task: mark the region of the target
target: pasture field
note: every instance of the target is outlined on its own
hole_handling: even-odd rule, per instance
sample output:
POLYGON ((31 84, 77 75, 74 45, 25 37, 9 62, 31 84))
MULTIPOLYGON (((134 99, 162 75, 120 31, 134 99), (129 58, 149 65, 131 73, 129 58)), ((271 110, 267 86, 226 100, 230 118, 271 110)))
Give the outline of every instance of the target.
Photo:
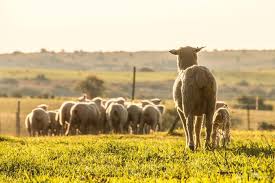
POLYGON ((5 136, 0 137, 0 181, 3 182, 182 182, 275 182, 275 134, 270 132, 242 131, 233 131, 231 145, 227 149, 221 148, 214 151, 206 151, 203 149, 192 152, 185 150, 185 144, 183 136, 169 136, 164 133, 159 133, 148 135, 137 136, 133 135, 110 135, 62 137, 17 138, 5 136))
MULTIPOLYGON (((112 71, 105 71, 73 70, 51 69, 41 69, 9 68, 0 68, 0 74, 3 78, 26 79, 31 79, 35 78, 38 74, 44 74, 48 79, 53 80, 81 80, 91 74, 95 75, 107 82, 131 82, 132 72, 122 71, 124 72, 112 71)), ((217 78, 217 81, 220 85, 225 84, 236 84, 243 80, 247 81, 250 84, 255 85, 259 84, 261 85, 274 86, 274 80, 275 74, 274 69, 263 69, 261 70, 236 70, 228 71, 218 70, 214 70, 214 74, 217 78)), ((137 81, 142 82, 151 81, 149 82, 157 81, 161 81, 174 80, 177 75, 176 69, 175 71, 145 72, 138 72, 137 77, 137 81)))

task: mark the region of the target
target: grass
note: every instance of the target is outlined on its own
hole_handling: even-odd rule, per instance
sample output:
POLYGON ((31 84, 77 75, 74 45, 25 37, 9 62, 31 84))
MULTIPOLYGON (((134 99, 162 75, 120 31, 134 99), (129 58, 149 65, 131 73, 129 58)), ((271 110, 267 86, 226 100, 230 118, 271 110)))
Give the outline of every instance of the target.
POLYGON ((105 135, 93 136, 59 137, 23 138, 0 137, 0 180, 3 182, 178 182, 182 181, 187 182, 275 182, 275 163, 274 159, 275 145, 275 138, 274 133, 266 132, 242 132, 234 131, 231 146, 227 149, 220 149, 213 151, 198 150, 194 153, 184 149, 184 139, 180 136, 168 136, 164 134, 157 134, 141 136, 125 135, 105 135))
MULTIPOLYGON (((64 70, 60 69, 56 70, 52 69, 33 69, 11 68, 0 68, 0 75, 4 78, 26 79, 30 79, 35 78, 39 74, 44 74, 48 79, 55 80, 80 80, 91 74, 97 75, 100 78, 107 82, 132 82, 132 72, 125 72, 106 71, 102 72, 96 71, 86 71, 64 70)), ((261 85, 274 86, 274 81, 275 74, 274 70, 265 70, 229 71, 224 71, 218 70, 213 72, 217 78, 218 84, 236 84, 243 80, 247 81, 251 85, 261 85)), ((166 72, 138 72, 136 78, 138 82, 148 82, 174 80, 176 76, 177 72, 166 72)))

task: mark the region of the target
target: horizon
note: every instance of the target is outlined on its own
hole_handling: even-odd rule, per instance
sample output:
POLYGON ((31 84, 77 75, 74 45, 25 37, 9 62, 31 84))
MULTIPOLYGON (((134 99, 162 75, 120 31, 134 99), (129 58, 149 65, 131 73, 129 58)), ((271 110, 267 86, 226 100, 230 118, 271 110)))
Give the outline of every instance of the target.
POLYGON ((74 1, 67 1, 63 0, 55 1, 51 0, 47 1, 29 0, 24 1, 16 0, 12 1, 4 0, 0 0, 0 20, 2 24, 0 35, 0 53, 10 53, 16 51, 27 53, 38 52, 43 48, 57 52, 63 49, 67 52, 72 52, 76 50, 84 50, 90 52, 106 52, 127 51, 131 52, 146 51, 161 51, 173 49, 182 46, 206 46, 206 51, 216 50, 271 50, 275 49, 275 25, 270 23, 275 19, 275 13, 273 13, 274 2, 268 0, 260 1, 253 0, 233 1, 208 0, 188 1, 176 0, 161 2, 155 0, 149 1, 144 0, 128 2, 130 1, 119 0, 114 2, 106 0, 98 1, 90 1, 86 0, 74 1))

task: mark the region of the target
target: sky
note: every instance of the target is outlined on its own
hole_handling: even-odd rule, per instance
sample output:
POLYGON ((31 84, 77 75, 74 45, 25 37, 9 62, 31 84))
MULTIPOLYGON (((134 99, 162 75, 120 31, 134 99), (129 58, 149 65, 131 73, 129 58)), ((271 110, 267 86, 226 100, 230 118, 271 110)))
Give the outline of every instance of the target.
POLYGON ((14 51, 33 52, 38 51, 42 48, 49 50, 59 51, 63 49, 67 51, 81 50, 88 51, 116 51, 167 50, 184 46, 206 46, 207 50, 218 49, 275 49, 275 0, 269 0, 152 0, 0 0, 0 53, 12 52, 14 51))

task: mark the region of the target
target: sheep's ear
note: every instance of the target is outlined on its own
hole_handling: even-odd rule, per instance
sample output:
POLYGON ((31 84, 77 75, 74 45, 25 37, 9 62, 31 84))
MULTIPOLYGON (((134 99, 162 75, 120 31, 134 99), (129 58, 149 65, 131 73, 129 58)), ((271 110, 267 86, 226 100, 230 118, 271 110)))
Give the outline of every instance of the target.
POLYGON ((195 48, 195 52, 197 53, 198 52, 202 49, 206 47, 204 46, 205 47, 202 47, 198 48, 200 47, 195 48))
POLYGON ((173 50, 168 51, 172 54, 177 55, 178 55, 178 50, 173 49, 173 50))

